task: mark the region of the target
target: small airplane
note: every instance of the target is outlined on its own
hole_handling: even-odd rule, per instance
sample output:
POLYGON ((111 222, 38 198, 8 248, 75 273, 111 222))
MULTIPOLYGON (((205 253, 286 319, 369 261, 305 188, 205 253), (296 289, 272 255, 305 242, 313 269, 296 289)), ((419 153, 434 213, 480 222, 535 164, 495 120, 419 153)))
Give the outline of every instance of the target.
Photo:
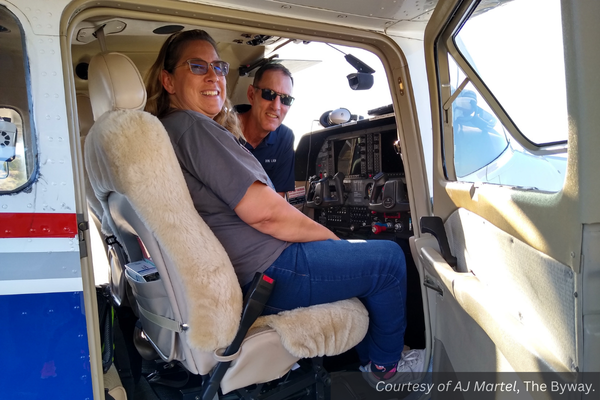
MULTIPOLYGON (((165 299, 142 303, 144 285, 166 285, 165 270, 138 271, 138 281, 124 266, 138 262, 152 263, 156 249, 140 238, 137 257, 102 228, 85 164, 84 140, 95 121, 89 97, 89 63, 99 53, 112 52, 127 56, 143 78, 169 34, 188 29, 204 29, 216 40, 220 56, 232 66, 227 78, 228 96, 234 104, 243 104, 257 68, 268 62, 282 63, 294 73, 296 101, 285 122, 296 133, 295 191, 288 193, 289 202, 345 240, 379 239, 398 242, 408 262, 407 346, 426 350, 427 362, 413 398, 443 397, 460 382, 459 392, 479 390, 496 399, 515 393, 524 398, 551 398, 558 391, 583 400, 595 389, 588 376, 600 370, 600 255, 596 250, 600 219, 598 112, 600 57, 597 50, 599 2, 552 0, 383 0, 378 2, 193 0, 0 0, 0 317, 3 322, 0 337, 9 365, 0 378, 0 391, 6 399, 64 398, 68 399, 185 398, 318 398, 331 390, 332 398, 348 398, 363 389, 353 376, 357 360, 352 348, 339 357, 327 357, 315 380, 284 393, 285 382, 304 370, 305 360, 289 362, 281 380, 252 378, 259 368, 237 366, 243 382, 259 386, 226 386, 210 376, 227 373, 227 366, 204 373, 190 365, 194 347, 187 342, 188 320, 168 331, 168 312, 157 311, 166 304, 188 312, 184 297, 164 288, 165 299), (287 372, 297 362, 301 368, 287 372)), ((396 398, 392 391, 379 390, 372 398, 396 398)), ((163 161, 155 159, 152 165, 160 170, 163 161)))

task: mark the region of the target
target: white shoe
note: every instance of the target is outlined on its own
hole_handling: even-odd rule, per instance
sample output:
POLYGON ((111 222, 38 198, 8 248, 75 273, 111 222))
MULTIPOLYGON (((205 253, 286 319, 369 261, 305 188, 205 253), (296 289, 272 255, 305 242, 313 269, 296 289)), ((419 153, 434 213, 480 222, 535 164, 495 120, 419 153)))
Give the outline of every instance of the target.
POLYGON ((397 375, 402 375, 406 374, 408 379, 405 380, 410 381, 417 379, 424 372, 425 354, 425 350, 423 349, 421 350, 410 350, 402 353, 402 359, 398 363, 396 368, 397 370, 397 375))
MULTIPOLYGON (((424 372, 425 356, 425 349, 421 350, 409 350, 402 353, 402 357, 396 367, 396 373, 391 377, 385 380, 386 383, 400 383, 417 381, 422 378, 424 372)), ((365 366, 361 366, 360 370, 369 374, 362 374, 373 388, 381 381, 372 371, 372 363, 370 363, 365 366)))

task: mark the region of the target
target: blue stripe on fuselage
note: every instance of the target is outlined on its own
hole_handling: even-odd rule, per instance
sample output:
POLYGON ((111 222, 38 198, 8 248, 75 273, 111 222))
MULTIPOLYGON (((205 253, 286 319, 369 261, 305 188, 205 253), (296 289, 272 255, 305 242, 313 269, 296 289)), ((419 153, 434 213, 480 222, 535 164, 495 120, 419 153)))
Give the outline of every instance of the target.
POLYGON ((4 399, 92 399, 92 379, 90 371, 89 351, 83 302, 83 292, 69 292, 67 293, 56 293, 9 295, 0 296, 0 344, 4 367, 0 375, 0 397, 4 399))

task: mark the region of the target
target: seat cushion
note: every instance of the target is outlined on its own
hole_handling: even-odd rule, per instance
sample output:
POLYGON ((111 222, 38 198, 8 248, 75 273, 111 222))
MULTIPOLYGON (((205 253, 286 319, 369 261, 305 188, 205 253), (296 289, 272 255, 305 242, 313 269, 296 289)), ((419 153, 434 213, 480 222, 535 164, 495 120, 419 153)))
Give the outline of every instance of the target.
POLYGON ((355 298, 346 300, 287 311, 275 315, 261 316, 252 327, 270 326, 280 335, 283 345, 291 354, 300 358, 309 358, 326 355, 331 356, 343 353, 358 344, 366 335, 369 323, 368 312, 360 300, 355 298))

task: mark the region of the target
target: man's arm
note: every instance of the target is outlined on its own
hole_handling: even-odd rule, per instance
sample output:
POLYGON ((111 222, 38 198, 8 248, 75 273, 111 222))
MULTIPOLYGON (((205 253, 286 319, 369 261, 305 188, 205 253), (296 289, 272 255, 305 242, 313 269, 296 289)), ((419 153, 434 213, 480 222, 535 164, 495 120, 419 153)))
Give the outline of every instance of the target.
POLYGON ((333 232, 309 218, 287 202, 268 186, 256 181, 248 189, 242 199, 234 209, 237 215, 245 222, 262 233, 268 234, 280 240, 291 242, 307 242, 331 239, 340 240, 333 232))

